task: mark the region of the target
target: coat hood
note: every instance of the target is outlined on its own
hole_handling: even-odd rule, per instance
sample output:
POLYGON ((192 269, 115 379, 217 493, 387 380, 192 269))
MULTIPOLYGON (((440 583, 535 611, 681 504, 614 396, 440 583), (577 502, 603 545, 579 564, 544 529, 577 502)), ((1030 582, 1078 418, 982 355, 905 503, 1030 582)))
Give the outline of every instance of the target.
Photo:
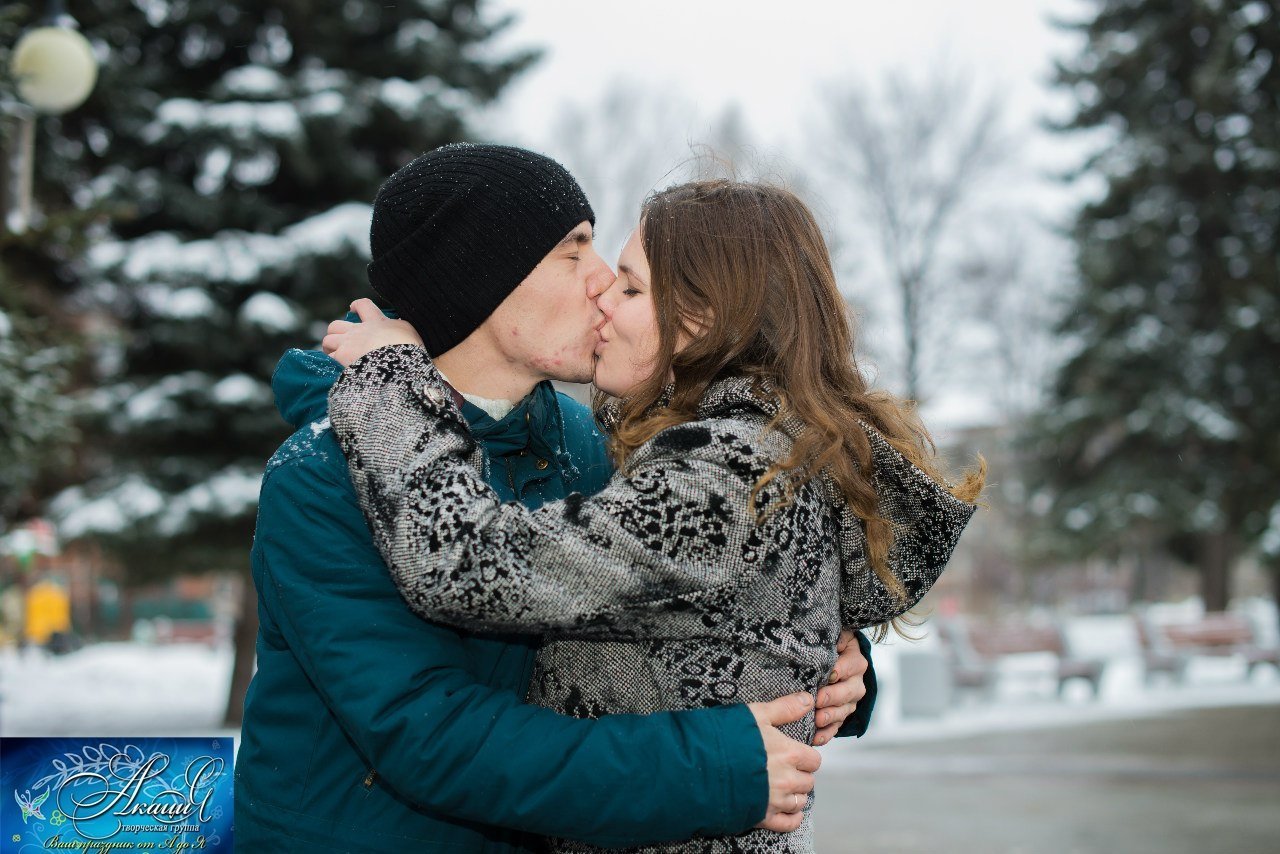
MULTIPOLYGON (((328 393, 343 371, 342 365, 319 350, 289 349, 281 358, 272 377, 272 386, 277 408, 284 420, 296 429, 328 418, 328 393)), ((348 312, 343 319, 352 323, 359 323, 361 318, 354 312, 348 312)), ((388 318, 397 319, 398 315, 393 310, 383 309, 382 313, 388 318)))
POLYGON ((272 386, 277 408, 283 418, 296 429, 308 424, 323 420, 328 415, 328 393, 343 371, 342 365, 321 351, 312 350, 290 349, 282 356, 272 377, 272 386))
MULTIPOLYGON (((939 483, 904 457, 883 435, 863 421, 850 424, 848 429, 865 431, 872 448, 872 480, 878 499, 880 516, 889 521, 894 535, 888 563, 906 591, 905 601, 894 595, 876 575, 868 558, 865 527, 830 478, 824 478, 825 500, 837 507, 837 535, 841 565, 841 610, 843 625, 854 629, 877 625, 905 613, 925 595, 943 571, 976 507, 953 496, 946 484, 939 483)), ((778 399, 768 382, 744 377, 731 377, 715 381, 707 390, 697 408, 698 419, 768 422, 778 414, 778 399)), ((796 418, 785 418, 762 441, 763 456, 780 460, 789 455, 792 438, 805 428, 796 418)), ((673 434, 708 432, 707 421, 669 428, 667 437, 656 439, 661 444, 700 445, 689 435, 677 440, 673 434)), ((616 424, 617 405, 602 409, 601 420, 610 427, 616 424)), ((724 436, 730 443, 740 439, 735 435, 724 436)))
MULTIPOLYGON (((847 504, 841 492, 829 478, 824 479, 827 499, 839 507, 839 541, 842 569, 841 609, 843 624, 854 629, 874 626, 906 613, 927 593, 946 566, 976 507, 953 496, 947 484, 942 484, 913 464, 872 426, 860 420, 848 427, 866 432, 872 452, 872 480, 879 506, 879 515, 890 523, 894 537, 888 558, 889 567, 905 588, 905 601, 894 595, 875 573, 868 556, 864 523, 847 504)), ((699 405, 699 416, 707 418, 752 408, 773 419, 780 405, 770 383, 740 377, 714 382, 699 405)), ((785 418, 777 427, 794 437, 804 426, 798 419, 785 418)))
POLYGON ((846 529, 857 524, 858 535, 841 534, 843 573, 841 609, 845 625, 860 628, 875 625, 907 612, 927 593, 946 566, 976 507, 955 497, 948 489, 910 462, 875 429, 860 421, 855 429, 864 429, 870 440, 874 470, 871 478, 877 495, 880 516, 889 522, 894 533, 887 564, 905 588, 905 602, 893 595, 874 572, 866 551, 866 539, 862 523, 847 506, 843 511, 846 529))

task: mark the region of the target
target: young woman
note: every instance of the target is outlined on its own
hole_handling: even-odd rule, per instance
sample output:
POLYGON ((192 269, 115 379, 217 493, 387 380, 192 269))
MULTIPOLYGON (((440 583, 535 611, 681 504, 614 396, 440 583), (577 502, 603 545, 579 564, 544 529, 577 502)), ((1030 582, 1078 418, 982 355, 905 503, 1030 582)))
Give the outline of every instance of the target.
MULTIPOLYGON (((853 356, 852 336, 821 232, 806 207, 788 191, 757 183, 710 181, 678 186, 651 196, 619 261, 617 280, 597 301, 603 313, 594 382, 616 400, 600 410, 619 468, 610 486, 592 499, 576 495, 534 511, 498 501, 480 473, 465 422, 410 326, 373 317, 346 334, 335 355, 350 366, 331 393, 330 415, 374 536, 408 604, 424 617, 470 627, 544 635, 530 700, 576 716, 648 712, 768 699, 797 690, 816 693, 834 661, 840 627, 884 626, 915 604, 940 574, 973 510, 984 474, 978 470, 952 489, 936 473, 930 439, 906 403, 867 387, 853 356)), ((812 852, 808 803, 795 795, 804 817, 791 834, 756 829, 740 836, 675 842, 651 851, 812 852)), ((783 731, 807 743, 814 733, 813 715, 783 731)), ((576 842, 554 841, 556 852, 593 850, 576 842)))

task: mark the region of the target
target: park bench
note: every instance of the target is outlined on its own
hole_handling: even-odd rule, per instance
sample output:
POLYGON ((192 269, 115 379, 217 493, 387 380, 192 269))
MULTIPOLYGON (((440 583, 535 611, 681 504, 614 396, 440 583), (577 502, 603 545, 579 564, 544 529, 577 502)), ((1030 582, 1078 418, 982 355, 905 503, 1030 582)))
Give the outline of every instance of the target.
POLYGON ((952 619, 942 624, 940 633, 947 646, 952 664, 953 686, 959 690, 972 690, 988 697, 993 693, 998 674, 999 659, 1009 656, 1031 653, 1048 653, 1054 656, 1052 675, 1057 684, 1057 694, 1061 697, 1066 683, 1074 678, 1088 682, 1093 697, 1097 698, 1106 661, 1071 655, 1060 625, 1052 624, 1007 623, 999 624, 981 624, 952 619))
POLYGON ((226 642, 228 635, 226 628, 219 621, 211 619, 172 619, 164 617, 158 617, 151 621, 154 634, 154 641, 161 644, 186 643, 197 643, 206 645, 212 648, 226 642))
POLYGON ((1264 647, 1257 642, 1253 625, 1245 615, 1224 612, 1207 614, 1195 621, 1164 623, 1155 623, 1142 617, 1136 618, 1137 632, 1143 648, 1145 678, 1149 681, 1158 673, 1166 673, 1178 681, 1183 681, 1190 658, 1198 656, 1226 657, 1239 655, 1246 663, 1246 678, 1250 678, 1259 666, 1268 664, 1280 670, 1280 648, 1264 647))

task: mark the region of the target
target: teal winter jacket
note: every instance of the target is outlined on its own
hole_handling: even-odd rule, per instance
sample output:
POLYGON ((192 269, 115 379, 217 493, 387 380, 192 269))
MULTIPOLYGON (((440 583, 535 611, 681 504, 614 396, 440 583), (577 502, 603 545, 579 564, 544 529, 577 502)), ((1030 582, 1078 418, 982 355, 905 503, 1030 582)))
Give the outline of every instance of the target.
MULTIPOLYGON (((327 393, 342 369, 319 352, 293 350, 284 356, 272 380, 281 414, 297 428, 266 465, 252 556, 252 573, 259 597, 258 669, 248 692, 235 774, 236 848, 243 852, 519 852, 535 850, 535 834, 574 838, 601 846, 620 847, 682 837, 739 833, 764 818, 768 794, 764 747, 753 717, 745 706, 578 720, 523 703, 536 649, 535 639, 473 635, 420 620, 403 603, 372 541, 347 473, 347 465, 326 422, 327 393)), ((470 406, 466 413, 488 454, 488 481, 505 497, 535 506, 573 491, 594 492, 609 478, 609 465, 587 409, 543 385, 499 423, 470 406)))

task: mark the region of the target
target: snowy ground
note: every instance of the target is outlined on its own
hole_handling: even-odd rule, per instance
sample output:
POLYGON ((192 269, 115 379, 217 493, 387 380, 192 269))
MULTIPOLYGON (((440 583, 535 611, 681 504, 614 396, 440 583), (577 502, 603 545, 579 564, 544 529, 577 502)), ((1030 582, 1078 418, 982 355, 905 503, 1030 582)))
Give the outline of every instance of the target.
MULTIPOLYGON (((1184 684, 1143 684, 1140 659, 1124 618, 1085 618, 1068 623, 1068 634, 1083 654, 1105 656, 1108 662, 1099 699, 1093 699, 1084 684, 1069 684, 1062 700, 1055 698, 1050 656, 1031 655, 1005 658, 994 703, 968 699, 931 718, 904 718, 901 711, 900 656, 937 650, 932 635, 917 644, 896 640, 877 648, 874 657, 882 688, 871 731, 862 742, 838 741, 824 750, 828 761, 840 764, 842 756, 862 744, 890 744, 1011 730, 1061 726, 1122 718, 1154 716, 1185 709, 1243 705, 1280 705, 1280 675, 1266 666, 1246 680, 1243 662, 1232 658, 1194 658, 1184 684)), ((33 649, 21 654, 11 648, 0 649, 0 735, 127 735, 229 734, 220 724, 230 677, 231 649, 193 644, 161 646, 136 643, 101 643, 60 658, 33 649)))
POLYGON ((880 746, 861 744, 840 765, 826 761, 818 774, 814 813, 816 851, 867 854, 1105 854, 1274 854, 1280 826, 1280 718, 1274 706, 1247 705, 1189 710, 1138 719, 1097 720, 1077 726, 1001 731, 950 739, 880 746))
POLYGON ((211 648, 197 644, 152 645, 133 643, 97 643, 65 656, 53 656, 35 649, 19 654, 12 646, 0 650, 0 736, 104 735, 169 735, 226 734, 221 724, 229 683, 232 657, 230 647, 211 648))
POLYGON ((893 745, 1010 731, 1062 727, 1121 719, 1161 716, 1194 709, 1233 706, 1280 706, 1280 674, 1270 667, 1260 668, 1247 680, 1243 661, 1236 658, 1193 658, 1182 685, 1161 679, 1149 686, 1144 684, 1140 657, 1130 654, 1108 657, 1099 695, 1095 700, 1086 684, 1069 681, 1061 699, 1056 698, 1056 682, 1050 674, 1051 656, 1030 655, 1005 658, 994 701, 981 701, 967 696, 937 717, 903 718, 900 702, 901 685, 897 677, 899 652, 918 649, 917 645, 899 641, 877 649, 874 656, 880 680, 880 694, 869 733, 861 740, 837 740, 824 749, 824 767, 839 767, 862 745, 893 745))
MULTIPOLYGON (((1074 621, 1068 628, 1107 653, 1108 667, 1097 700, 1080 684, 1056 699, 1046 657, 1007 658, 994 702, 965 702, 931 718, 902 717, 902 654, 928 654, 936 641, 893 642, 874 653, 882 688, 871 731, 863 740, 841 739, 824 747, 814 817, 818 850, 918 854, 1025 854, 1042 851, 1069 854, 1199 854, 1204 851, 1273 852, 1280 781, 1275 710, 1280 706, 1280 675, 1265 667, 1248 680, 1239 659, 1194 659, 1184 684, 1143 685, 1140 662, 1119 620, 1074 621)), ((155 646, 137 642, 98 644, 60 658, 36 651, 0 650, 0 735, 236 735, 220 726, 232 650, 194 645, 155 646)))

